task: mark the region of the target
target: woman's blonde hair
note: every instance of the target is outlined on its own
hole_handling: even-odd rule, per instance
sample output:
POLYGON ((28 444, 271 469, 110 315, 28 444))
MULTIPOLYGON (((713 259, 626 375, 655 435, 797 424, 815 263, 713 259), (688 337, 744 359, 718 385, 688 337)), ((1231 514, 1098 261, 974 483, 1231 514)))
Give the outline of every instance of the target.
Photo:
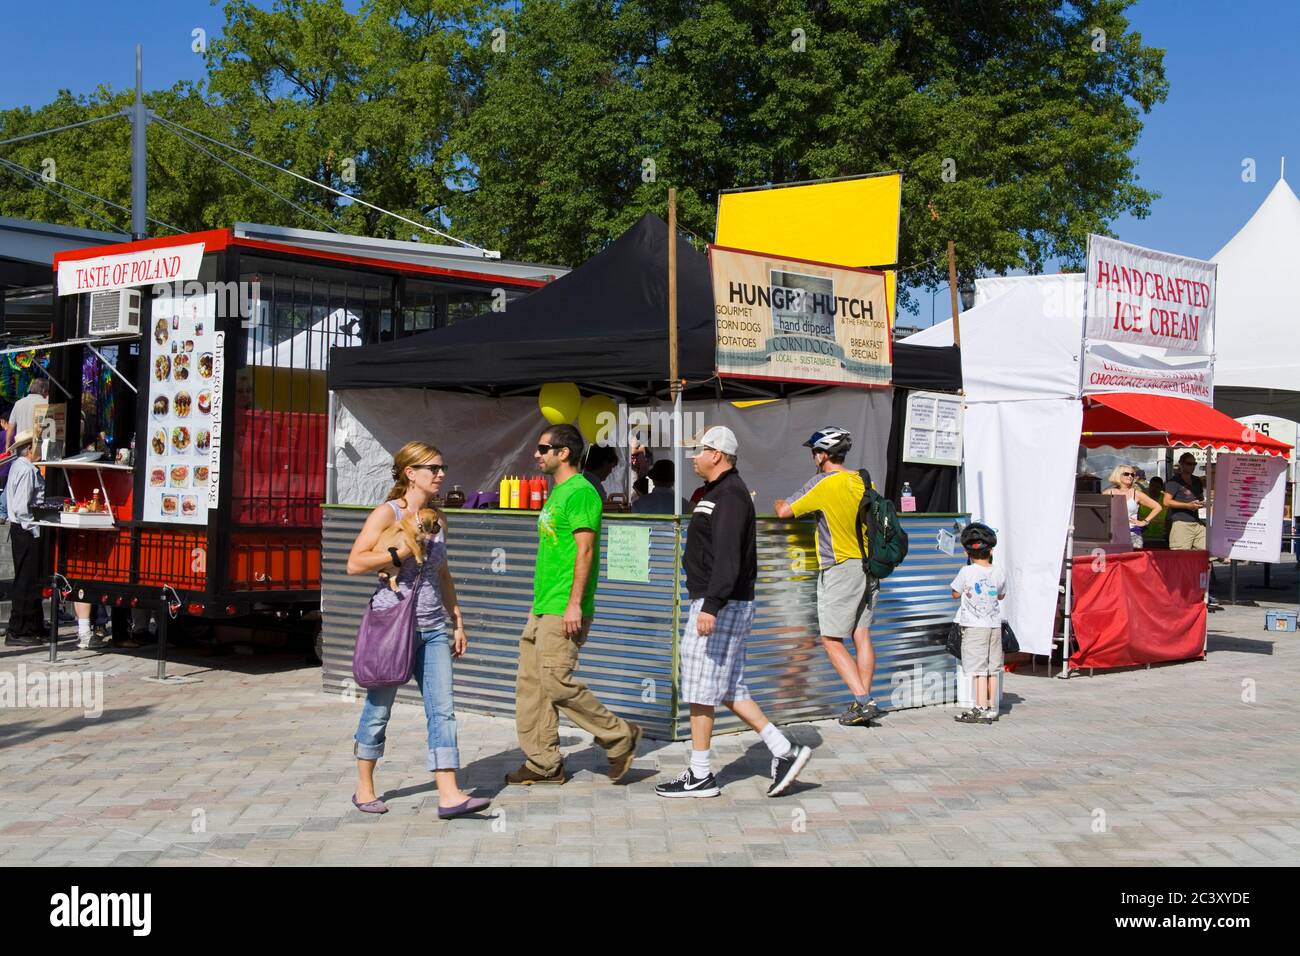
POLYGON ((392 474, 395 483, 385 499, 389 501, 403 498, 408 490, 409 484, 405 474, 405 468, 415 465, 427 463, 431 459, 442 454, 435 446, 419 441, 412 441, 405 444, 394 456, 392 474))
POLYGON ((1131 470, 1135 473, 1134 480, 1135 487, 1137 483, 1136 473, 1137 469, 1133 464, 1120 464, 1115 466, 1108 478, 1108 482, 1115 487, 1122 487, 1121 480, 1121 472, 1125 470, 1131 470))

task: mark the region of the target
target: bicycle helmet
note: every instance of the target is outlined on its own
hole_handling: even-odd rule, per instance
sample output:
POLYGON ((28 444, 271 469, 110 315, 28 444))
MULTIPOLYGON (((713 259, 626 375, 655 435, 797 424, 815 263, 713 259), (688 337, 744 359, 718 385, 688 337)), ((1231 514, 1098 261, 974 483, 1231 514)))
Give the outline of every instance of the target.
POLYGON ((813 434, 803 445, 817 451, 823 451, 833 458, 845 456, 850 450, 852 446, 852 437, 850 432, 846 429, 834 426, 826 426, 813 434))
POLYGON ((991 528, 984 524, 976 522, 968 525, 963 529, 960 535, 960 543, 967 552, 986 555, 997 545, 997 535, 991 528))

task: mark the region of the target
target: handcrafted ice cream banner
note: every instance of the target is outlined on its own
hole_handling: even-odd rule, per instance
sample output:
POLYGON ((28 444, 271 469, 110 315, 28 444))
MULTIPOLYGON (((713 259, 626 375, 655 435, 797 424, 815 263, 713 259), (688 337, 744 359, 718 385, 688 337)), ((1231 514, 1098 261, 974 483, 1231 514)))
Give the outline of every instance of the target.
POLYGON ((717 336, 716 361, 719 376, 811 383, 880 386, 891 384, 892 348, 884 272, 849 268, 716 246, 709 246, 717 336))

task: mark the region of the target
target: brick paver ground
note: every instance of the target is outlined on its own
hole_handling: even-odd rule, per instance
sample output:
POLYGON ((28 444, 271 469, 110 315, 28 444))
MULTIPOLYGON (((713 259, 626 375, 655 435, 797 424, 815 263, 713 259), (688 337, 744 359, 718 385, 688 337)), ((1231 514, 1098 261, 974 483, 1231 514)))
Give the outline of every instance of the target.
MULTIPOLYGON (((520 761, 510 720, 460 714, 464 785, 496 798, 493 817, 438 822, 432 778, 423 770, 423 714, 415 706, 397 706, 378 783, 393 811, 383 817, 358 814, 349 804, 354 775, 350 744, 360 705, 321 693, 318 669, 277 658, 189 659, 169 670, 202 682, 166 687, 144 680, 155 668, 149 651, 85 656, 104 677, 104 713, 94 720, 66 708, 0 708, 0 865, 523 864, 963 865, 1120 864, 1300 864, 1300 636, 1264 632, 1262 608, 1232 608, 1214 615, 1208 661, 1070 679, 1023 672, 1006 675, 1004 718, 995 726, 956 725, 948 708, 895 712, 877 729, 842 728, 830 721, 792 725, 791 734, 817 750, 795 792, 775 801, 764 796, 766 752, 753 733, 718 739, 713 754, 725 793, 716 800, 664 801, 652 787, 685 765, 687 744, 646 741, 625 786, 607 782, 604 757, 579 730, 563 731, 571 782, 560 788, 501 789, 501 776, 520 761)), ((44 671, 44 653, 3 648, 0 671, 44 671)))

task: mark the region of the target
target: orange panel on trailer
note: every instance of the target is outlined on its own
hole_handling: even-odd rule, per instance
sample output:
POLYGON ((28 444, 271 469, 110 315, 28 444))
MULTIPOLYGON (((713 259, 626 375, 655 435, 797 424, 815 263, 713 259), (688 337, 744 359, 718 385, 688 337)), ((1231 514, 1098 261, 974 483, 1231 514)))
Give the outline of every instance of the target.
POLYGON ((230 544, 229 587, 231 591, 256 590, 319 590, 321 578, 321 549, 319 532, 311 531, 303 533, 284 532, 270 533, 231 533, 230 544))
POLYGON ((126 529, 74 531, 60 529, 55 536, 55 565, 68 579, 110 583, 130 583, 131 531, 126 529))
POLYGON ((202 529, 193 532, 169 529, 140 529, 138 584, 159 586, 166 585, 189 590, 207 590, 207 569, 211 556, 207 554, 206 530, 202 529))

